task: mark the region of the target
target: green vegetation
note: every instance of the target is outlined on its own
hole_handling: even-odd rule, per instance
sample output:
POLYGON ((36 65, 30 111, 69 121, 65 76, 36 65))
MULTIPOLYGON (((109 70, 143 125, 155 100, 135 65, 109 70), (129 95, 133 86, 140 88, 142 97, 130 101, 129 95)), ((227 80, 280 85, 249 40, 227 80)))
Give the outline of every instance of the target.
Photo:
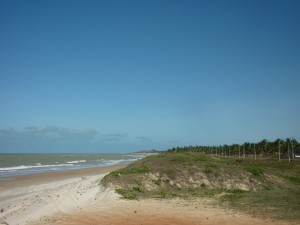
POLYGON ((132 191, 125 190, 120 188, 118 188, 114 191, 116 191, 116 193, 120 194, 124 199, 131 200, 137 200, 137 195, 133 192, 135 191, 130 190, 132 191))
POLYGON ((223 195, 221 200, 230 201, 237 201, 237 200, 242 198, 245 197, 246 193, 246 191, 244 190, 238 189, 235 189, 231 190, 225 190, 225 195, 223 195))
POLYGON ((161 186, 161 182, 162 182, 160 178, 159 178, 155 180, 151 180, 154 181, 152 182, 159 186, 160 184, 161 186))
POLYGON ((215 165, 211 164, 205 164, 204 167, 204 172, 207 174, 215 172, 214 171, 215 165))
POLYGON ((157 197, 164 198, 166 197, 166 192, 165 191, 160 191, 159 194, 159 196, 157 197))
POLYGON ((263 169, 259 167, 248 167, 247 170, 251 173, 256 176, 261 176, 263 173, 263 169))
POLYGON ((287 138, 286 140, 278 139, 272 142, 264 139, 259 142, 255 143, 246 142, 242 144, 237 144, 217 146, 192 146, 178 147, 167 150, 173 152, 193 152, 205 154, 216 155, 228 157, 237 156, 243 157, 246 156, 250 156, 254 158, 265 157, 275 157, 278 159, 289 158, 293 159, 295 154, 295 150, 300 148, 300 143, 295 139, 291 139, 287 138))
POLYGON ((140 186, 135 186, 134 188, 133 186, 133 190, 137 192, 142 192, 142 190, 140 186))
POLYGON ((128 189, 118 188, 115 189, 116 193, 120 194, 124 199, 131 200, 137 200, 138 196, 137 197, 137 193, 139 193, 143 192, 142 187, 139 185, 135 185, 137 186, 132 187, 132 189, 128 189))
POLYGON ((148 168, 144 166, 145 167, 137 168, 131 168, 123 169, 111 172, 112 175, 117 176, 121 175, 122 174, 141 174, 149 172, 149 169, 148 168))
POLYGON ((290 181, 300 185, 300 177, 290 176, 283 176, 284 178, 289 180, 290 181))
POLYGON ((208 161, 209 158, 205 155, 197 155, 195 158, 196 161, 208 161))
POLYGON ((124 199, 135 200, 146 198, 152 198, 165 199, 177 197, 186 199, 197 198, 210 198, 214 200, 215 204, 254 214, 259 216, 290 220, 299 222, 300 202, 300 160, 294 160, 290 162, 286 160, 279 161, 273 158, 263 159, 244 158, 241 163, 236 163, 236 158, 222 157, 214 155, 210 156, 195 152, 183 152, 164 152, 157 155, 153 155, 132 163, 123 169, 112 172, 102 180, 102 184, 107 187, 115 188, 116 192, 121 195, 124 199))

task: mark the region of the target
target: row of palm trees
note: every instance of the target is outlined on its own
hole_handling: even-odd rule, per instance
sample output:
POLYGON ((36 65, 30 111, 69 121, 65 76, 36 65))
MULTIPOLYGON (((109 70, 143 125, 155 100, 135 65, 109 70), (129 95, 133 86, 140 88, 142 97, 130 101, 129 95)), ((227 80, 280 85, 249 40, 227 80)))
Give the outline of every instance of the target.
POLYGON ((237 144, 217 146, 192 146, 178 147, 167 150, 170 151, 174 151, 178 152, 185 151, 197 152, 205 154, 211 154, 218 155, 226 157, 254 157, 255 159, 259 157, 276 157, 280 160, 283 158, 288 158, 289 161, 295 157, 295 150, 300 148, 300 143, 294 138, 288 138, 284 140, 282 139, 278 139, 272 142, 264 139, 259 142, 255 143, 246 142, 243 144, 237 144))

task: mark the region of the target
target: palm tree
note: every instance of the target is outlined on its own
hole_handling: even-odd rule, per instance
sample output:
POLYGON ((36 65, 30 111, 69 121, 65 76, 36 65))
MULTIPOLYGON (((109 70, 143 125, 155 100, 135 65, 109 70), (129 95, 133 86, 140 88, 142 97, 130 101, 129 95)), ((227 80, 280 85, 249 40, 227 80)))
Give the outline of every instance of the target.
POLYGON ((281 159, 281 145, 280 147, 281 143, 281 141, 282 140, 278 139, 274 142, 277 144, 278 148, 278 152, 279 162, 281 159))
POLYGON ((228 147, 227 145, 224 145, 223 149, 224 148, 225 157, 227 157, 227 155, 226 151, 228 147))
POLYGON ((264 155, 265 154, 269 155, 267 150, 268 148, 268 141, 265 139, 262 140, 262 141, 258 143, 260 147, 262 155, 263 154, 264 155))
POLYGON ((291 141, 291 146, 292 158, 294 159, 295 154, 294 153, 294 140, 296 139, 292 138, 291 141))
POLYGON ((287 151, 289 162, 291 161, 290 156, 290 147, 289 149, 290 139, 288 138, 286 139, 287 151))

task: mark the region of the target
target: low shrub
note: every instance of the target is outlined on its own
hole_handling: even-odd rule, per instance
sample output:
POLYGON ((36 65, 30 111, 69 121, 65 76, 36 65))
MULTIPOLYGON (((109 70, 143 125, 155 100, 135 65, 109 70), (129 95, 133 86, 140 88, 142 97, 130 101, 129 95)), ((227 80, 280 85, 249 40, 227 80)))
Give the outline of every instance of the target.
POLYGON ((123 174, 139 174, 148 173, 150 171, 148 167, 144 166, 145 167, 137 168, 128 168, 124 169, 111 172, 112 175, 117 176, 123 174))
POLYGON ((247 172, 249 172, 256 176, 260 176, 263 175, 263 171, 264 172, 262 168, 258 167, 250 167, 246 169, 249 171, 247 172))

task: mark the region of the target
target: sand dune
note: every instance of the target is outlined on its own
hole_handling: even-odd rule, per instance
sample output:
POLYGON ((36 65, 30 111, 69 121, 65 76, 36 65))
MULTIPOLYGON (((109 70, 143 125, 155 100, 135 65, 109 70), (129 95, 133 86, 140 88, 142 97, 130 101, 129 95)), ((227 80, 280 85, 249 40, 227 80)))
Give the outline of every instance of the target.
POLYGON ((0 224, 19 225, 27 224, 42 225, 48 224, 93 225, 106 225, 110 224, 121 225, 127 224, 138 225, 162 225, 177 224, 190 225, 237 224, 243 225, 250 224, 262 225, 271 224, 289 224, 285 222, 266 219, 256 218, 250 215, 240 213, 227 209, 222 209, 212 204, 209 199, 185 200, 180 199, 164 200, 151 200, 129 201, 121 199, 111 190, 107 190, 99 186, 100 179, 109 171, 117 167, 101 168, 87 169, 57 173, 23 176, 11 181, 0 181, 0 200, 3 211, 0 215, 0 224))

